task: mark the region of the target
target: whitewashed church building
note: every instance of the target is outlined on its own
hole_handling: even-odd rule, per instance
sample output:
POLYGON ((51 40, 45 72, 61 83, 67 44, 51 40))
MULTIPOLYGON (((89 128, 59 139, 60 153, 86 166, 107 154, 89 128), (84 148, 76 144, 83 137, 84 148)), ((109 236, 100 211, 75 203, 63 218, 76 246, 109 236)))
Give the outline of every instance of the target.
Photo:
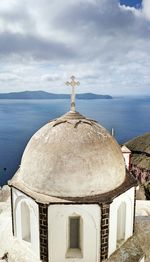
POLYGON ((14 236, 27 243, 31 248, 43 262, 100 262, 110 257, 113 252, 117 249, 133 235, 134 228, 135 206, 135 188, 137 183, 133 176, 127 171, 121 149, 113 136, 103 127, 93 120, 89 119, 75 111, 75 95, 74 88, 78 83, 72 76, 72 81, 66 83, 71 85, 73 90, 72 92, 71 111, 60 117, 48 123, 35 133, 27 145, 22 157, 20 168, 10 182, 11 192, 12 218, 13 232, 14 236))

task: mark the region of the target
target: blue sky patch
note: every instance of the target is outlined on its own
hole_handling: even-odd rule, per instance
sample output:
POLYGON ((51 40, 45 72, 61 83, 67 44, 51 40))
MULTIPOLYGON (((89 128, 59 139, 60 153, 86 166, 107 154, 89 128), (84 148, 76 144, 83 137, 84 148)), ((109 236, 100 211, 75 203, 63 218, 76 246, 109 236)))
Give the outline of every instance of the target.
POLYGON ((142 0, 120 0, 120 4, 123 5, 129 6, 133 7, 140 8, 142 3, 142 0))

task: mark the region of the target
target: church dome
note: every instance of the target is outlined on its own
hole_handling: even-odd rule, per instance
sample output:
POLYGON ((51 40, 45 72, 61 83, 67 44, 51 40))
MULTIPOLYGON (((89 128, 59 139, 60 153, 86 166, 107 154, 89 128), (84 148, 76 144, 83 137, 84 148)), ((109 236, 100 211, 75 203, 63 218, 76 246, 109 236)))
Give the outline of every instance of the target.
POLYGON ((95 121, 88 119, 76 112, 71 112, 70 112, 59 118, 48 123, 34 134, 27 145, 22 158, 19 174, 19 181, 28 188, 33 191, 47 195, 61 197, 77 197, 92 196, 108 192, 113 190, 120 186, 125 181, 125 166, 123 156, 120 147, 115 140, 109 133, 109 132, 95 121))

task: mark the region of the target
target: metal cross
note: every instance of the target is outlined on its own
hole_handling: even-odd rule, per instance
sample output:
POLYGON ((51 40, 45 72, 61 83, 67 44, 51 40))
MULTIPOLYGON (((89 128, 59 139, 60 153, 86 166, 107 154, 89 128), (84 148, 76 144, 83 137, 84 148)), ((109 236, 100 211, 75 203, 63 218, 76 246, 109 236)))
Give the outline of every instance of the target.
POLYGON ((80 83, 78 80, 76 83, 75 78, 74 76, 71 76, 71 80, 73 81, 69 82, 68 81, 65 83, 67 86, 71 85, 72 87, 71 102, 71 111, 75 112, 75 87, 80 85, 80 83))

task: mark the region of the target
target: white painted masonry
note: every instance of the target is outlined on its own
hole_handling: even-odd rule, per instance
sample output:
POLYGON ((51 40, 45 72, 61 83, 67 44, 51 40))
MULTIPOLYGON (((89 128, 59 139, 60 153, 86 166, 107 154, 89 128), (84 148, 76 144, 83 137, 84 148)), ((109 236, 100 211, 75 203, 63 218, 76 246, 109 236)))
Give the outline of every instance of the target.
POLYGON ((14 224, 14 232, 15 236, 21 240, 23 240, 23 233, 29 231, 29 229, 31 230, 30 234, 31 238, 31 241, 29 242, 26 241, 31 247, 33 249, 37 256, 40 256, 39 251, 39 217, 38 204, 31 198, 24 194, 18 190, 14 188, 12 189, 13 200, 13 204, 14 224), (26 216, 25 214, 21 214, 21 209, 22 211, 24 210, 20 207, 24 206, 28 207, 29 213, 28 219, 29 217, 30 219, 30 225, 27 225, 27 223, 25 223, 26 216), (23 227, 24 225, 24 229, 23 227))
POLYGON ((79 262, 77 261, 86 262, 98 262, 100 257, 100 222, 101 214, 99 205, 94 204, 90 204, 74 205, 68 204, 70 205, 50 205, 48 211, 48 227, 49 233, 48 231, 49 237, 49 261, 54 262, 79 262), (82 247, 82 257, 73 258, 67 258, 68 242, 68 219, 72 216, 77 216, 81 217, 82 223, 82 241, 81 245, 82 247))
POLYGON ((124 241, 126 241, 133 233, 133 227, 134 209, 134 187, 133 187, 113 200, 113 201, 110 205, 110 210, 109 229, 109 247, 108 254, 109 256, 116 250, 117 246, 117 227, 121 227, 121 226, 125 227, 125 237, 124 241), (126 209, 124 213, 125 213, 125 217, 124 222, 125 220, 125 225, 121 225, 122 221, 116 221, 118 220, 117 217, 118 210, 120 206, 122 203, 125 204, 126 209), (118 224, 119 222, 119 226, 118 224))
POLYGON ((123 155, 124 157, 126 166, 129 171, 130 161, 130 157, 131 153, 124 153, 123 155))
POLYGON ((131 152, 124 144, 121 148, 123 155, 125 163, 126 166, 129 171, 130 166, 130 162, 131 152))
POLYGON ((145 257, 143 257, 140 261, 140 262, 144 262, 145 261, 145 257))

